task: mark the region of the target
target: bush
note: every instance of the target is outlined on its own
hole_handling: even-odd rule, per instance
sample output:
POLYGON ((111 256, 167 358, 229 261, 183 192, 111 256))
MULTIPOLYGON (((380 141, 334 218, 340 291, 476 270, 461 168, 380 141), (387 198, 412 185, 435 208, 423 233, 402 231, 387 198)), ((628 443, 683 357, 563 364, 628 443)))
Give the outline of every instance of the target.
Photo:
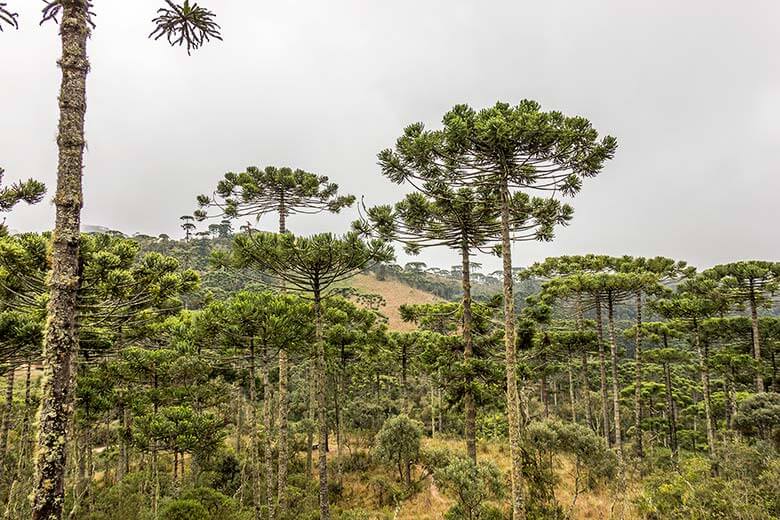
POLYGON ((639 510, 650 520, 703 520, 707 519, 766 520, 777 518, 780 513, 780 460, 768 445, 759 445, 752 446, 739 442, 721 443, 717 448, 715 462, 718 468, 718 476, 713 476, 713 462, 703 456, 691 456, 682 460, 678 472, 659 471, 646 480, 643 492, 638 501, 639 510))
POLYGON ((209 514, 206 510, 198 501, 190 499, 186 500, 179 499, 167 503, 163 508, 160 515, 160 520, 210 520, 209 514))
POLYGON ((776 448, 780 450, 780 393, 762 393, 753 395, 743 400, 739 405, 738 413, 734 417, 735 428, 748 437, 760 438, 766 441, 773 442, 776 448))
POLYGON ((370 478, 369 485, 374 494, 376 502, 379 507, 394 505, 400 500, 403 495, 402 491, 398 487, 394 482, 382 475, 370 478))
POLYGON ((364 473, 371 469, 373 462, 370 452, 359 450, 342 456, 341 461, 341 467, 344 472, 353 473, 351 472, 364 473))
POLYGON ((406 482, 407 486, 411 485, 411 465, 419 460, 420 445, 423 434, 423 425, 419 422, 411 419, 405 415, 400 415, 389 419, 385 422, 375 438, 375 452, 378 459, 398 467, 400 481, 406 482))
POLYGON ((493 463, 483 463, 475 464, 471 459, 456 457, 445 467, 435 472, 435 478, 444 491, 451 491, 458 502, 445 515, 446 520, 482 520, 490 518, 495 518, 493 509, 487 508, 486 500, 499 499, 504 496, 504 480, 502 474, 493 463))

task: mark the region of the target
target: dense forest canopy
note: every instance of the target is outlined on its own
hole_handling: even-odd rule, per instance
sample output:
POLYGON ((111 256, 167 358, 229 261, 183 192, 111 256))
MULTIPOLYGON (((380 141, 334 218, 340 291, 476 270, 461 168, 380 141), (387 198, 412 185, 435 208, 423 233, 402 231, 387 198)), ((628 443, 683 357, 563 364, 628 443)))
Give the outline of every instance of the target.
MULTIPOLYGON (((192 193, 192 206, 179 208, 181 237, 83 231, 81 223, 89 42, 98 18, 92 0, 44 0, 40 22, 58 24, 61 43, 56 219, 51 232, 13 233, 0 222, 0 515, 5 519, 234 520, 444 518, 450 520, 614 518, 751 520, 780 518, 780 261, 744 259, 701 269, 675 257, 590 254, 558 256, 525 266, 514 257, 528 241, 549 242, 575 219, 574 198, 601 174, 611 175, 619 139, 599 132, 587 118, 549 109, 530 99, 485 106, 455 105, 432 127, 412 122, 376 156, 379 174, 408 191, 399 201, 376 205, 345 192, 328 176, 285 165, 260 165, 215 176, 211 193, 192 193), (307 236, 293 232, 298 221, 341 212, 354 216, 351 227, 307 236), (418 260, 397 264, 396 249, 413 256, 430 247, 449 251, 454 266, 436 268, 418 260), (501 270, 482 273, 484 254, 500 259, 501 270)), ((223 36, 215 13, 195 2, 163 0, 152 18, 150 37, 191 53, 223 36)), ((0 186, 0 212, 42 202, 47 187, 32 179, 0 186)), ((13 2, 0 2, 0 30, 20 28, 13 2)))

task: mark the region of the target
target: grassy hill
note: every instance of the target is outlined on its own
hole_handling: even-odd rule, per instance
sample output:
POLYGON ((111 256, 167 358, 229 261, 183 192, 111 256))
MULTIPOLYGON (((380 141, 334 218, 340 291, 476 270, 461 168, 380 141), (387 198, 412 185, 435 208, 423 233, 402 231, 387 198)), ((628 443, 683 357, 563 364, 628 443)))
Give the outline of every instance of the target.
POLYGON ((401 320, 399 306, 403 304, 415 304, 434 303, 442 299, 430 293, 412 287, 396 279, 378 280, 374 274, 369 273, 359 275, 350 280, 349 285, 362 293, 375 294, 381 295, 385 299, 386 305, 379 310, 387 317, 390 330, 399 331, 407 331, 412 330, 414 326, 401 320))

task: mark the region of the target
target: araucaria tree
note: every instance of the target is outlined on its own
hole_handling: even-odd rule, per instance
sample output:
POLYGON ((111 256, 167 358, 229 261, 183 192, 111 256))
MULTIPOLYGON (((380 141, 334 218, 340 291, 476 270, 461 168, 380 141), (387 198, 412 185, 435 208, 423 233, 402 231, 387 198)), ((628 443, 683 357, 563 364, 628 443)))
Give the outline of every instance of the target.
POLYGON ((322 306, 323 300, 333 294, 338 283, 346 280, 380 262, 390 261, 393 257, 392 249, 381 240, 362 241, 355 232, 339 237, 329 234, 321 234, 310 237, 296 237, 289 233, 280 234, 257 232, 248 232, 235 237, 231 258, 224 259, 238 266, 256 268, 274 277, 279 285, 306 294, 312 301, 315 320, 315 360, 317 387, 317 420, 319 432, 318 446, 319 460, 319 484, 320 520, 328 520, 330 516, 328 492, 327 447, 328 426, 327 422, 325 346, 323 340, 323 317, 322 306))
MULTIPOLYGON (((78 336, 76 323, 77 293, 79 289, 79 238, 83 200, 82 187, 83 153, 85 145, 84 124, 86 109, 86 80, 89 69, 87 42, 94 24, 91 0, 46 0, 41 21, 54 21, 60 24, 61 57, 58 63, 62 73, 59 98, 58 159, 57 187, 55 195, 56 217, 52 243, 52 271, 49 279, 50 295, 44 345, 44 383, 37 448, 37 481, 35 485, 33 515, 34 520, 57 520, 61 518, 64 499, 64 480, 68 424, 71 418, 74 381, 73 369, 78 351, 78 336)), ((171 45, 186 45, 188 51, 197 48, 210 38, 222 38, 210 11, 186 0, 181 4, 166 0, 154 21, 155 27, 150 37, 159 38, 165 36, 171 45)), ((0 18, 0 27, 4 21, 17 28, 17 18, 3 3, 0 18)))
POLYGON ((762 307, 771 306, 771 300, 769 296, 780 290, 780 262, 758 261, 743 261, 727 264, 719 265, 705 271, 703 275, 707 278, 718 281, 720 289, 732 304, 740 306, 748 306, 752 327, 753 356, 757 366, 755 374, 755 386, 756 392, 765 392, 764 379, 762 371, 761 336, 759 329, 758 309, 762 307))
MULTIPOLYGON (((422 193, 411 194, 393 206, 379 206, 366 210, 366 221, 355 224, 364 233, 377 233, 382 239, 400 241, 409 253, 417 253, 423 247, 444 246, 458 251, 461 257, 463 359, 466 378, 464 389, 465 436, 468 456, 476 463, 476 413, 471 362, 474 353, 473 320, 471 285, 471 256, 476 252, 488 252, 495 249, 501 228, 499 197, 491 190, 463 188, 452 190, 446 186, 447 178, 438 178, 439 186, 427 196, 422 193)), ((532 199, 522 193, 517 195, 510 206, 513 230, 526 239, 549 239, 552 235, 543 231, 568 221, 572 212, 570 207, 552 199, 532 199)), ((433 178, 427 182, 433 188, 433 178)))
MULTIPOLYGON (((600 139, 598 133, 587 119, 578 116, 568 117, 557 111, 544 112, 536 101, 525 100, 514 106, 503 102, 477 112, 467 105, 458 105, 445 115, 441 130, 427 131, 421 123, 410 125, 398 140, 395 149, 381 151, 379 158, 384 174, 397 183, 409 182, 426 193, 434 193, 444 178, 449 185, 477 187, 491 191, 500 200, 500 250, 503 260, 503 283, 507 394, 510 454, 512 461, 512 510, 515 519, 525 518, 522 495, 522 459, 520 441, 519 399, 516 369, 515 318, 511 248, 513 240, 513 219, 511 209, 514 199, 529 190, 539 190, 571 196, 581 189, 583 179, 596 176, 602 169, 606 161, 612 158, 617 147, 616 139, 609 136, 600 139)), ((537 233, 552 237, 553 226, 542 226, 537 233)))
MULTIPOLYGON (((288 232, 287 219, 292 214, 315 214, 323 212, 336 213, 354 203, 355 197, 351 195, 342 196, 338 194, 338 185, 329 181, 328 177, 297 169, 269 166, 263 169, 251 166, 241 173, 228 172, 218 183, 213 196, 201 195, 197 198, 199 208, 193 215, 200 221, 211 218, 236 219, 252 216, 256 221, 268 213, 277 212, 279 234, 288 232)), ((280 510, 286 510, 287 496, 288 455, 287 451, 288 427, 288 352, 283 344, 279 349, 279 388, 278 411, 279 440, 278 445, 278 506, 280 510)))
MULTIPOLYGON (((25 202, 28 204, 34 204, 41 201, 46 191, 45 186, 40 182, 33 179, 15 183, 9 186, 2 186, 2 181, 5 170, 0 166, 0 213, 10 212, 14 206, 20 202, 25 202)), ((8 233, 4 218, 0 225, 0 236, 8 233)))

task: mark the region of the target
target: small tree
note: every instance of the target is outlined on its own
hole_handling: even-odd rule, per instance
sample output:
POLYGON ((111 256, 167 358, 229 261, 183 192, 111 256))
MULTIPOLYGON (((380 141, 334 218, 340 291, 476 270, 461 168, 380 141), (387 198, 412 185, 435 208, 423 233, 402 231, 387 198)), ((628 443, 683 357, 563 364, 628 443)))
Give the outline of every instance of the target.
POLYGON ((376 435, 374 451, 379 459, 396 466, 398 470, 399 479, 407 485, 411 487, 411 467, 419 459, 421 438, 423 434, 423 425, 418 421, 412 420, 406 415, 399 415, 385 421, 381 429, 376 435))
POLYGON ((441 484, 443 489, 450 491, 455 495, 457 502, 445 515, 446 520, 474 520, 500 518, 504 517, 485 505, 486 500, 503 498, 505 489, 503 476, 498 468, 492 462, 484 462, 477 464, 469 459, 456 457, 449 464, 435 472, 435 480, 441 484))

